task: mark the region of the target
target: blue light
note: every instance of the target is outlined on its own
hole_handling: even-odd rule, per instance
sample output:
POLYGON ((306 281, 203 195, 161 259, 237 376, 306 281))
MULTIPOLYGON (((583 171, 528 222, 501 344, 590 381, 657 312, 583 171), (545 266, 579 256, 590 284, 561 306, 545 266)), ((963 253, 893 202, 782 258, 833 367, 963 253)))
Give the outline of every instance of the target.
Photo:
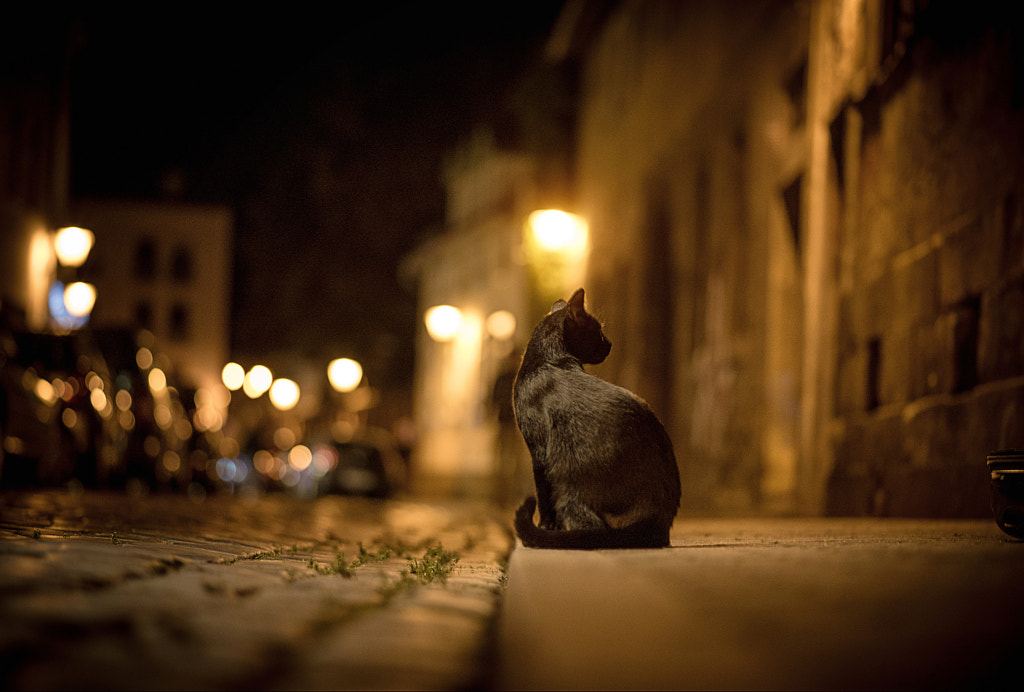
POLYGON ((55 281, 51 286, 48 295, 48 305, 50 314, 53 321, 61 328, 71 330, 83 327, 89 322, 89 315, 81 316, 80 317, 72 315, 68 312, 64 302, 64 298, 65 286, 63 282, 55 281))

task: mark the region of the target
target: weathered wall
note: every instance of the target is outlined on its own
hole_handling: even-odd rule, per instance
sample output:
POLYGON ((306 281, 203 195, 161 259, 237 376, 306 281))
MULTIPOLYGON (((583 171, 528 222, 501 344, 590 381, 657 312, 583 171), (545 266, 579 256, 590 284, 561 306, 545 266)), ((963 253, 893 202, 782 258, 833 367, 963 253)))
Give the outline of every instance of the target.
POLYGON ((795 494, 796 396, 800 375, 801 298, 795 244, 780 191, 800 174, 805 142, 798 105, 785 87, 804 62, 808 16, 786 6, 780 10, 769 3, 625 3, 609 20, 587 58, 581 108, 578 174, 581 211, 591 222, 593 244, 588 278, 590 303, 605 320, 614 346, 608 363, 596 372, 643 395, 665 422, 676 447, 684 488, 684 510, 747 510, 765 505, 790 509, 795 494))
POLYGON ((988 512, 986 454, 993 449, 1024 445, 1024 288, 1022 219, 1024 98, 1012 70, 1015 62, 1009 17, 974 8, 975 14, 934 2, 929 13, 920 14, 903 59, 883 82, 868 88, 851 114, 848 136, 860 141, 846 197, 850 215, 841 235, 841 274, 835 467, 827 489, 830 512, 953 516, 988 512))
POLYGON ((1021 87, 1011 68, 1020 61, 1008 16, 944 2, 905 3, 865 0, 687 3, 654 0, 618 4, 584 52, 577 167, 579 211, 590 220, 592 245, 587 294, 616 346, 599 374, 641 393, 662 417, 677 447, 687 510, 749 510, 916 515, 980 515, 987 512, 985 454, 996 447, 1024 446, 1024 256, 1021 87))

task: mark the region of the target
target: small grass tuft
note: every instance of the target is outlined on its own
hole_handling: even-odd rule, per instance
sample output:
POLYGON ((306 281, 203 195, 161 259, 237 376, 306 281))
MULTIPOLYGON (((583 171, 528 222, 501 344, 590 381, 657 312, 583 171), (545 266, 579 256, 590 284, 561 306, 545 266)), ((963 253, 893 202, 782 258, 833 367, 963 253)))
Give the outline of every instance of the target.
POLYGON ((307 567, 314 569, 319 575, 331 575, 336 574, 346 578, 352 578, 354 575, 354 569, 359 566, 358 561, 349 562, 343 553, 338 552, 335 556, 335 559, 326 566, 322 567, 311 557, 307 563, 307 567))
POLYGON ((410 559, 409 573, 425 584, 437 581, 444 584, 460 558, 456 551, 448 551, 440 546, 428 548, 422 559, 410 559))

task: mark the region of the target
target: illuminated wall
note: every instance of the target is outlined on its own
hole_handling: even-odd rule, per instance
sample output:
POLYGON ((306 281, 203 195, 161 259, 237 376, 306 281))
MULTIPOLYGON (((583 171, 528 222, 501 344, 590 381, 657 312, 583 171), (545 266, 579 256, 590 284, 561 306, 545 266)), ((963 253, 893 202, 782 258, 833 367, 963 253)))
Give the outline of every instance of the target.
POLYGON ((497 150, 490 141, 470 142, 449 164, 446 179, 448 198, 446 227, 405 260, 403 270, 416 281, 418 298, 414 409, 418 440, 413 459, 412 486, 420 492, 491 496, 496 473, 498 424, 491 400, 495 379, 508 360, 517 358, 538 316, 531 314, 528 267, 522 250, 525 218, 534 205, 532 160, 523 154, 497 150), (448 305, 458 309, 462 320, 451 337, 432 338, 423 319, 430 307, 448 305), (487 319, 499 311, 514 317, 512 333, 495 329, 496 323, 487 319))
POLYGON ((988 513, 985 456, 993 448, 1024 445, 1024 334, 1021 329, 1024 125, 1019 27, 993 3, 968 6, 948 2, 910 3, 879 0, 683 3, 666 0, 618 4, 593 30, 582 20, 567 59, 582 64, 577 170, 578 210, 591 224, 588 298, 600 311, 616 348, 598 373, 639 392, 665 421, 680 459, 685 511, 977 516, 988 513))

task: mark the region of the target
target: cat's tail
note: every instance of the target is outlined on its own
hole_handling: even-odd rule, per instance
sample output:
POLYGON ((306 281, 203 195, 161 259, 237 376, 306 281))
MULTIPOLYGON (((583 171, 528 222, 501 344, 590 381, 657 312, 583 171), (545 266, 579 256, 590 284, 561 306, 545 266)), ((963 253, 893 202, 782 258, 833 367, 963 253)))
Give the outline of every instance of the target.
POLYGON ((533 523, 533 516, 537 502, 535 496, 528 496, 515 514, 515 529, 524 546, 535 548, 588 550, 598 549, 658 548, 669 545, 669 527, 651 525, 650 521, 641 521, 625 527, 612 529, 548 530, 540 528, 533 523))

